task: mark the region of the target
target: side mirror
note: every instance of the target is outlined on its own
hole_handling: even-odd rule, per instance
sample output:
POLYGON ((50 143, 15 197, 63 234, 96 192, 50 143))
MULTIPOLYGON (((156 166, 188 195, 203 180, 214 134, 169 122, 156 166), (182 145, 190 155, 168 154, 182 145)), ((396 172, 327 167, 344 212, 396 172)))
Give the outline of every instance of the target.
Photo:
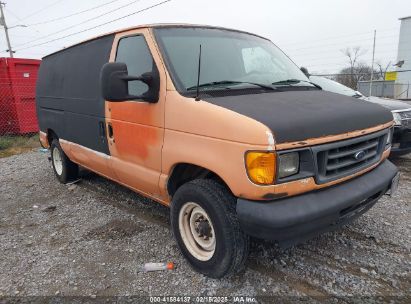
POLYGON ((114 62, 116 63, 106 63, 102 68, 100 75, 100 81, 103 99, 114 102, 130 100, 142 100, 154 103, 158 101, 159 89, 159 80, 158 73, 145 73, 139 76, 129 76, 127 66, 125 63, 114 62), (146 84, 149 88, 143 95, 130 95, 128 83, 130 81, 140 81, 146 84))

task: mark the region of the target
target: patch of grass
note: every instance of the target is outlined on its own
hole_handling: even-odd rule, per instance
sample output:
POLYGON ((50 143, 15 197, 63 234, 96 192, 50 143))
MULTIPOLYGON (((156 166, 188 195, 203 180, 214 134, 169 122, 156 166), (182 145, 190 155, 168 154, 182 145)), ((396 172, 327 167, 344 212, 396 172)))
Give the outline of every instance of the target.
POLYGON ((0 136, 0 158, 22 153, 33 150, 31 149, 40 147, 38 134, 34 134, 36 135, 14 136, 12 135, 0 136))

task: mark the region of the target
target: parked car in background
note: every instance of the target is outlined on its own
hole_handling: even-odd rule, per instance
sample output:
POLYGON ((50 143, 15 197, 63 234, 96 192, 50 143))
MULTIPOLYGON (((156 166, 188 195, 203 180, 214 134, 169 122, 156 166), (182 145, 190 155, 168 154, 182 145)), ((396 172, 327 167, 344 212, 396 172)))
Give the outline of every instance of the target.
POLYGON ((321 76, 309 76, 310 81, 320 86, 323 90, 353 97, 362 100, 378 104, 392 111, 395 123, 394 130, 394 136, 392 146, 391 155, 398 156, 411 152, 411 105, 397 100, 370 96, 369 98, 359 92, 337 82, 321 76))

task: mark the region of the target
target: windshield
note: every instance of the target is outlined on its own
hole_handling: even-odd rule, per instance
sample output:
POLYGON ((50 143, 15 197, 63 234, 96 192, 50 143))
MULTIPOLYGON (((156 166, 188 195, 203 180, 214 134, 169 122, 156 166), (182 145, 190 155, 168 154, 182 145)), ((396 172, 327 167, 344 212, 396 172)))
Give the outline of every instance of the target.
POLYGON ((279 49, 271 41, 249 34, 226 30, 209 28, 187 27, 181 28, 161 28, 155 29, 155 35, 164 55, 169 71, 178 90, 183 91, 192 90, 197 84, 197 79, 200 44, 201 46, 201 68, 200 85, 204 84, 201 89, 212 89, 218 87, 253 86, 257 85, 261 87, 268 86, 276 87, 281 86, 303 86, 314 87, 307 83, 308 79, 292 61, 279 49), (290 79, 298 81, 293 83, 286 83, 272 84, 276 82, 286 81, 290 79))
POLYGON ((310 76, 310 81, 322 87, 323 90, 335 93, 353 97, 357 97, 359 94, 355 91, 352 89, 337 82, 323 77, 317 76, 310 76))

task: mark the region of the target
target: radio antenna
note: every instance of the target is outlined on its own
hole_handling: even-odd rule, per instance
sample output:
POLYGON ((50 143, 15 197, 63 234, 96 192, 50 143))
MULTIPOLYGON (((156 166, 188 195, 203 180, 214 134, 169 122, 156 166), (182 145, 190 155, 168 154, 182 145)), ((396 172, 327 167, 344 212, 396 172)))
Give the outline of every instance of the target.
POLYGON ((200 101, 201 100, 199 96, 200 77, 201 71, 201 65, 202 47, 200 43, 199 50, 198 67, 197 84, 196 92, 196 96, 195 100, 198 101, 200 101))

